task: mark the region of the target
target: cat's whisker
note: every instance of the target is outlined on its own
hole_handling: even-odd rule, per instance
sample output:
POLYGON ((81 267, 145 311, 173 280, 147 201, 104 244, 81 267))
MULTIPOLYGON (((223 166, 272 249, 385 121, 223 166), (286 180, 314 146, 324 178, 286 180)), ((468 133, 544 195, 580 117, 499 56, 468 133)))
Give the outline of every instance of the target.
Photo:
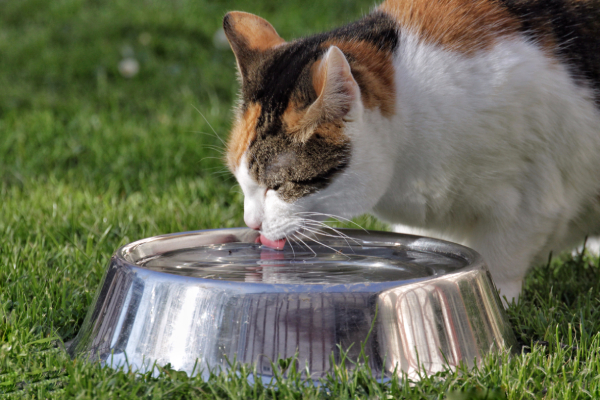
MULTIPOLYGON (((203 148, 207 148, 213 151, 215 151, 224 156, 226 155, 226 150, 227 149, 222 146, 214 144, 206 143, 200 143, 197 145, 203 148)), ((212 136, 215 136, 213 135, 208 133, 202 132, 191 132, 193 133, 197 133, 204 134, 212 136)))
MULTIPOLYGON (((362 247, 362 243, 361 243, 355 239, 349 236, 344 234, 336 229, 324 224, 320 225, 314 224, 308 224, 317 230, 318 232, 324 236, 326 236, 343 239, 350 248, 353 247, 349 244, 348 240, 354 241, 353 242, 357 245, 362 247), (329 234, 317 228, 319 227, 323 227, 333 231, 336 235, 329 234)), ((309 229, 306 227, 305 225, 305 229, 309 229)))
POLYGON ((225 147, 226 145, 226 144, 217 133, 215 129, 213 127, 208 120, 200 110, 192 104, 192 108, 193 106, 196 110, 203 118, 209 126, 213 131, 216 137, 222 142, 225 147))
POLYGON ((309 240, 311 240, 324 247, 328 248, 333 251, 337 253, 342 253, 338 250, 334 249, 334 248, 323 243, 315 238, 308 235, 307 235, 301 231, 297 231, 296 233, 303 236, 304 237, 309 240))
MULTIPOLYGON (((299 246, 300 246, 299 242, 294 237, 293 238, 291 233, 288 237, 289 240, 292 241, 293 241, 293 243, 299 246)), ((293 247, 292 245, 291 247, 293 247)))
POLYGON ((215 134, 213 133, 200 131, 188 130, 186 132, 190 133, 201 134, 207 135, 213 137, 215 137, 215 134))
POLYGON ((332 238, 339 239, 339 238, 343 239, 345 238, 338 236, 340 235, 335 235, 327 233, 314 226, 310 227, 305 225, 302 229, 319 235, 322 236, 330 237, 332 238))
POLYGON ((302 224, 311 225, 309 226, 324 228, 333 231, 339 235, 339 237, 344 237, 353 240, 351 237, 345 234, 330 226, 323 222, 309 219, 303 219, 302 224))
POLYGON ((200 162, 204 161, 205 160, 211 159, 222 160, 222 158, 217 157, 213 157, 211 156, 209 157, 205 157, 200 160, 200 162))
POLYGON ((324 213, 313 211, 300 211, 295 213, 298 215, 307 215, 324 216, 341 220, 346 220, 344 221, 352 222, 352 221, 346 218, 332 214, 324 213))
MULTIPOLYGON (((296 258, 295 253, 293 246, 290 246, 291 249, 293 253, 293 257, 294 259, 296 258)), ((288 242, 289 240, 289 239, 288 235, 284 233, 284 237, 285 237, 288 242)))
POLYGON ((214 151, 224 156, 225 154, 225 150, 222 148, 215 145, 202 144, 201 147, 214 151))
POLYGON ((295 234, 294 235, 294 236, 296 239, 297 240, 303 244, 307 249, 313 253, 313 258, 317 257, 317 255, 311 247, 303 240, 295 234))
POLYGON ((332 227, 325 222, 311 219, 305 219, 304 218, 305 222, 309 222, 314 225, 320 226, 328 229, 333 230, 337 233, 348 238, 350 238, 351 237, 345 234, 333 227, 332 227))
POLYGON ((215 168, 207 168, 202 170, 210 173, 214 175, 224 175, 228 173, 229 173, 229 171, 225 169, 217 167, 213 167, 215 168))
MULTIPOLYGON (((339 232, 334 230, 334 231, 337 235, 328 234, 317 227, 313 227, 317 232, 318 233, 325 236, 329 236, 335 238, 340 238, 346 242, 347 246, 351 249, 354 254, 355 252, 352 245, 350 244, 348 240, 350 240, 354 242, 356 246, 362 246, 362 244, 354 239, 346 235, 344 235, 339 232)), ((304 227, 308 230, 311 230, 306 227, 304 227)), ((328 227, 327 227, 329 229, 333 229, 328 227)))
POLYGON ((298 212, 295 214, 302 214, 320 216, 324 216, 335 219, 339 222, 343 222, 341 221, 347 222, 356 226, 366 232, 368 232, 366 229, 357 223, 349 219, 331 214, 316 212, 298 212))
MULTIPOLYGON (((315 251, 309 246, 300 238, 294 234, 292 234, 293 236, 307 247, 314 255, 314 257, 317 257, 317 255, 315 251)), ((298 231, 297 233, 299 233, 298 231)))
POLYGON ((355 253, 354 249, 352 247, 349 243, 344 237, 328 234, 318 229, 312 229, 305 226, 303 229, 312 233, 324 236, 335 238, 340 238, 344 240, 352 252, 355 253))
POLYGON ((334 249, 334 248, 327 245, 309 236, 302 233, 303 232, 298 231, 297 233, 303 236, 308 239, 312 240, 318 244, 329 249, 338 254, 346 256, 349 260, 351 258, 349 257, 339 250, 334 249))
MULTIPOLYGON (((357 245, 362 246, 362 244, 349 236, 330 226, 320 221, 300 217, 296 222, 299 225, 304 226, 309 225, 315 227, 322 227, 333 231, 339 235, 339 237, 343 239, 348 243, 346 239, 354 241, 357 245)), ((297 215, 298 213, 294 214, 297 215)))
POLYGON ((230 171, 228 170, 221 170, 219 171, 212 171, 211 173, 215 176, 217 176, 225 179, 229 179, 234 178, 230 173, 230 171))
POLYGON ((223 168, 215 167, 211 169, 207 169, 210 171, 211 170, 216 170, 215 172, 223 173, 227 173, 233 177, 234 177, 230 170, 227 168, 223 168))
POLYGON ((232 178, 234 177, 230 175, 232 174, 227 173, 230 171, 216 170, 216 168, 210 168, 203 170, 209 173, 213 176, 214 176, 227 180, 232 178))
MULTIPOLYGON (((206 132, 198 131, 188 131, 186 132, 197 134, 205 135, 209 136, 214 137, 214 134, 206 132)), ((201 145, 207 145, 218 146, 217 148, 224 150, 225 150, 225 148, 211 143, 204 143, 201 145)))
POLYGON ((225 152, 216 147, 210 146, 210 145, 208 146, 200 146, 203 147, 203 148, 208 150, 211 152, 219 154, 222 158, 222 160, 225 156, 225 152))

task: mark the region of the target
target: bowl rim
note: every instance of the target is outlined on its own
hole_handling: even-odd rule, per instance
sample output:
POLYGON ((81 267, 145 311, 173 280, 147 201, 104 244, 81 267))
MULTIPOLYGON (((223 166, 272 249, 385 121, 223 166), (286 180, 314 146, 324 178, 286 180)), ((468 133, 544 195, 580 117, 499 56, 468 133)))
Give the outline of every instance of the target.
MULTIPOLYGON (((216 234, 239 239, 239 243, 253 243, 260 233, 249 228, 239 228, 224 228, 177 232, 149 237, 135 241, 118 248, 112 257, 112 262, 122 268, 129 268, 149 277, 160 279, 195 281, 216 287, 221 286, 231 289, 239 286, 239 290, 246 292, 264 291, 277 292, 282 290, 289 291, 308 292, 323 291, 327 292, 350 291, 361 291, 361 287, 371 292, 376 284, 382 290, 391 287, 434 279, 443 279, 458 273, 482 269, 488 271, 483 257, 473 249, 453 242, 421 236, 384 231, 369 231, 345 228, 336 228, 367 247, 390 247, 394 246, 405 247, 412 251, 418 251, 437 254, 459 260, 465 265, 440 275, 434 275, 402 280, 394 280, 378 282, 332 283, 281 283, 245 282, 189 276, 150 269, 136 263, 145 257, 172 251, 206 245, 221 244, 209 239, 216 234)), ((341 244, 341 240, 325 236, 319 236, 319 241, 324 241, 329 245, 341 244)))

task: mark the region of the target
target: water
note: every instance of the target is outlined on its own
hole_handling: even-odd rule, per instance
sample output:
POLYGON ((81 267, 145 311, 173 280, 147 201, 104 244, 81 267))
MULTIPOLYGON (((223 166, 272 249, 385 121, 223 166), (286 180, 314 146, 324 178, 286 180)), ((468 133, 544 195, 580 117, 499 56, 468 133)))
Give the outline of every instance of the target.
POLYGON ((242 282, 258 282, 276 284, 342 284, 397 281, 437 276, 466 266, 466 261, 436 253, 410 250, 401 246, 378 247, 352 246, 330 248, 314 243, 310 244, 310 251, 306 246, 286 244, 284 251, 276 251, 257 244, 243 243, 238 242, 197 247, 177 250, 139 260, 136 264, 145 268, 161 272, 208 279, 242 282))

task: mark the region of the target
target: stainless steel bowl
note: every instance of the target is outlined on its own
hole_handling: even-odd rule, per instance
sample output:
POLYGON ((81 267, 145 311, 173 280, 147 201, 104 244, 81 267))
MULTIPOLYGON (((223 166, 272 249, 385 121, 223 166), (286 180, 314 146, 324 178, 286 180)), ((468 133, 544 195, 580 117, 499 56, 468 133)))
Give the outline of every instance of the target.
POLYGON ((228 360, 254 364, 263 379, 273 374, 271 361, 298 355, 298 368, 308 368, 312 379, 324 376, 346 351, 349 359, 357 359, 363 342, 372 371, 384 380, 400 369, 417 379, 418 371, 433 373, 462 362, 471 365, 491 351, 515 347, 516 342, 499 298, 481 256, 469 248, 434 239, 393 233, 350 230, 329 231, 278 251, 256 244, 258 233, 249 229, 239 228, 189 232, 153 237, 135 242, 118 249, 111 262, 92 306, 77 337, 69 347, 69 353, 101 361, 114 367, 126 364, 138 371, 148 371, 156 361, 190 373, 228 367, 228 360))

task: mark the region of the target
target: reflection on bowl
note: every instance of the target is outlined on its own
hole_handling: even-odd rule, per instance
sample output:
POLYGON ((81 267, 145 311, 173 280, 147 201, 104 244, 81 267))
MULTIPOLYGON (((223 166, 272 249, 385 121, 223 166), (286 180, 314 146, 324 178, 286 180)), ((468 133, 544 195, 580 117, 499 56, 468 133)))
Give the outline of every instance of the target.
POLYGON ((471 365, 491 351, 514 347, 515 339, 482 258, 473 250, 447 242, 427 238, 383 232, 343 230, 352 240, 336 237, 334 231, 314 237, 315 241, 286 246, 284 251, 270 250, 254 243, 258 233, 247 228, 190 232, 154 237, 132 243, 118 250, 112 259, 96 298, 77 337, 68 349, 72 355, 80 354, 116 367, 126 363, 137 371, 147 371, 156 361, 190 373, 226 367, 231 360, 254 364, 262 378, 272 376, 271 361, 298 355, 298 368, 309 369, 311 378, 324 377, 341 358, 340 348, 353 360, 359 356, 362 342, 372 371, 379 377, 387 378, 400 369, 416 379, 418 370, 433 373, 462 362, 471 365))

